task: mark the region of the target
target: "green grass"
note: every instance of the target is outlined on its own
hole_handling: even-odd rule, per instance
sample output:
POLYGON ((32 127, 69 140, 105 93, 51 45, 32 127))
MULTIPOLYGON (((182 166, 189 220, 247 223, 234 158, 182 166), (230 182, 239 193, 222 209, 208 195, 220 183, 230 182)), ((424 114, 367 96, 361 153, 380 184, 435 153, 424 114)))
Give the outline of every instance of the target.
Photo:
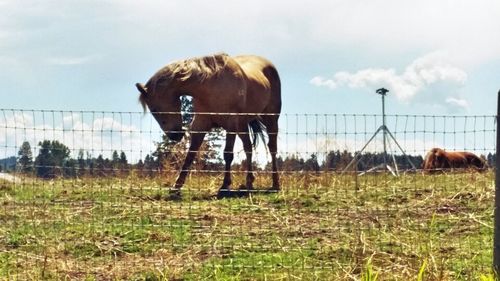
MULTIPOLYGON (((281 176, 283 189, 279 194, 257 194, 250 197, 218 200, 214 198, 221 177, 195 174, 189 178, 183 191, 183 201, 169 201, 165 185, 173 179, 142 179, 135 177, 124 179, 91 179, 46 181, 26 179, 23 184, 0 183, 0 279, 61 280, 255 280, 485 280, 491 277, 493 204, 494 192, 492 172, 484 173, 461 173, 434 175, 408 174, 398 178, 383 174, 357 177, 351 174, 285 174, 281 176)), ((270 186, 270 180, 265 174, 259 174, 255 186, 270 186)), ((243 182, 243 176, 235 174, 234 183, 243 182)))

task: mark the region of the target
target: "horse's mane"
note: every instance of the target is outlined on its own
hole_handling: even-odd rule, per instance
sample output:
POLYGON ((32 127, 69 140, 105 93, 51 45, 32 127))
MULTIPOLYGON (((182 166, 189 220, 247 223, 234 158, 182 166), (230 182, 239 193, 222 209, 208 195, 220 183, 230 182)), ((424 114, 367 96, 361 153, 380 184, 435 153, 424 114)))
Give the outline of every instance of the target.
MULTIPOLYGON (((219 53, 213 55, 191 58, 174 62, 171 63, 162 68, 154 75, 150 78, 146 85, 146 87, 148 94, 154 93, 157 87, 160 86, 168 85, 174 81, 185 81, 191 78, 198 82, 202 82, 207 79, 211 78, 216 75, 226 66, 229 56, 225 53, 219 53)), ((142 92, 139 98, 139 100, 144 109, 146 107, 145 96, 142 92)))
POLYGON ((207 79, 213 76, 218 74, 220 70, 226 66, 229 56, 224 53, 221 53, 213 55, 188 59, 176 62, 170 64, 165 67, 166 71, 166 75, 170 80, 177 79, 181 81, 185 81, 191 77, 197 80, 197 82, 202 82, 207 79))

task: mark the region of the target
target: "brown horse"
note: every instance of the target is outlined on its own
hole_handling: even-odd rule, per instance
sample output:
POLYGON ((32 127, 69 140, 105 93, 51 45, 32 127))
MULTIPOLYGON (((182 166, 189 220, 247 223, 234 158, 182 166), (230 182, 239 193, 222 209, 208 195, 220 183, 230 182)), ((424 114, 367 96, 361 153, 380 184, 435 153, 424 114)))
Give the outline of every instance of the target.
POLYGON ((423 170, 427 172, 433 172, 446 170, 451 169, 462 169, 473 168, 479 171, 485 170, 487 167, 486 161, 473 153, 469 152, 448 152, 442 149, 438 148, 432 148, 427 154, 424 160, 423 166, 423 170))
POLYGON ((157 71, 145 85, 137 83, 136 87, 140 92, 139 100, 144 108, 148 107, 164 132, 172 141, 180 141, 184 135, 180 110, 180 95, 187 95, 192 96, 194 118, 191 124, 191 140, 190 147, 181 170, 177 178, 172 195, 178 196, 194 159, 206 133, 215 127, 221 127, 226 130, 226 141, 224 151, 225 170, 223 182, 220 191, 229 189, 232 183, 230 169, 233 158, 233 151, 236 134, 241 139, 246 156, 247 173, 245 187, 252 190, 254 180, 252 164, 252 144, 255 145, 258 133, 262 137, 263 131, 267 130, 268 140, 268 147, 271 155, 272 165, 272 189, 279 190, 279 182, 276 159, 277 147, 278 120, 281 109, 281 87, 279 75, 272 63, 261 57, 250 55, 232 57, 226 54, 217 54, 208 56, 183 60, 171 63, 157 71), (253 133, 253 140, 249 137, 253 133))

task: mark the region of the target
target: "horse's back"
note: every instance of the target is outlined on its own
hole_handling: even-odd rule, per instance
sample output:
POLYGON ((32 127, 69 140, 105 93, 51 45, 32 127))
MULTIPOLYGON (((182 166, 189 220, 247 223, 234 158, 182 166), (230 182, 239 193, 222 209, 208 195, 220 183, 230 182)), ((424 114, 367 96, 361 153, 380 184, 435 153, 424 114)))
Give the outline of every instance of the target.
POLYGON ((253 55, 242 55, 233 57, 236 62, 238 63, 245 74, 247 79, 247 112, 254 113, 280 113, 281 109, 281 82, 277 71, 274 65, 268 60, 262 57, 253 55))

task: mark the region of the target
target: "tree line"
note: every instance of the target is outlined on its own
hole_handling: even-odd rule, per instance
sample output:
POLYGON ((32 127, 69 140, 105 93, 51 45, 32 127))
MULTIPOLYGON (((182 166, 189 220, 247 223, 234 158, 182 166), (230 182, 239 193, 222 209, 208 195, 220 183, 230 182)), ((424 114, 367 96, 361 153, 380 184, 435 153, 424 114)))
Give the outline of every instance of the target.
MULTIPOLYGON (((77 157, 72 157, 70 149, 64 144, 56 140, 45 140, 38 143, 38 155, 34 156, 31 144, 27 141, 23 142, 15 158, 14 164, 3 169, 47 179, 54 178, 101 177, 127 176, 132 172, 139 176, 152 177, 166 170, 179 170, 186 153, 188 138, 178 143, 173 143, 164 135, 162 141, 158 142, 154 151, 135 163, 129 163, 126 153, 122 151, 113 151, 110 159, 100 154, 95 158, 91 153, 79 149, 77 157)), ((201 170, 213 170, 223 168, 222 159, 217 152, 221 145, 214 140, 219 137, 222 131, 218 130, 207 135, 207 139, 202 146, 194 167, 201 170)))
MULTIPOLYGON (((375 153, 369 152, 358 155, 355 154, 346 150, 334 150, 327 153, 323 160, 319 160, 316 154, 312 154, 306 159, 294 154, 286 157, 277 157, 278 166, 285 171, 311 171, 315 172, 324 171, 344 171, 353 160, 356 155, 357 158, 356 167, 352 163, 350 169, 353 170, 364 171, 381 164, 386 163, 392 165, 395 161, 398 166, 398 168, 404 170, 411 169, 412 167, 409 161, 417 168, 421 167, 423 160, 422 156, 386 155, 382 153, 375 153)), ((270 169, 270 163, 265 167, 270 169)))
POLYGON ((58 177, 73 178, 85 176, 94 176, 98 177, 111 176, 115 176, 128 173, 130 169, 126 154, 122 152, 113 151, 111 159, 103 157, 102 153, 96 157, 92 157, 89 153, 80 149, 76 158, 71 157, 71 150, 64 144, 56 140, 45 140, 38 143, 38 155, 34 158, 30 143, 26 141, 22 143, 17 155, 16 168, 17 172, 34 175, 41 178, 53 178, 58 177))
MULTIPOLYGON (((165 171, 175 171, 179 170, 183 162, 189 141, 188 138, 178 143, 171 143, 165 135, 161 142, 156 143, 155 151, 134 163, 129 163, 126 153, 122 151, 113 151, 110 159, 100 154, 96 157, 83 150, 79 150, 77 157, 73 159, 70 149, 62 143, 56 140, 45 140, 38 143, 38 155, 34 156, 30 143, 26 141, 20 146, 15 163, 15 170, 21 173, 28 174, 47 179, 59 177, 69 178, 86 177, 106 177, 127 176, 132 172, 141 177, 153 177, 165 171)), ((343 171, 354 158, 355 154, 346 150, 334 150, 319 159, 317 154, 311 154, 304 158, 297 154, 277 157, 278 166, 281 171, 343 171)), ((411 169, 410 160, 418 168, 422 167, 423 160, 422 156, 385 155, 381 153, 368 152, 358 156, 357 167, 350 167, 359 171, 363 171, 384 163, 393 164, 394 159, 400 170, 411 169)), ((224 163, 220 153, 221 143, 215 140, 220 138, 221 131, 216 130, 210 134, 200 150, 199 154, 193 165, 194 170, 211 170, 223 171, 224 163)), ((485 157, 490 167, 494 166, 496 155, 490 153, 485 157)), ((245 160, 233 165, 233 170, 245 170, 245 160)), ((268 170, 272 164, 268 163, 262 168, 268 170)), ((255 170, 259 170, 259 165, 255 163, 255 170)), ((3 170, 10 170, 6 166, 3 170)))

